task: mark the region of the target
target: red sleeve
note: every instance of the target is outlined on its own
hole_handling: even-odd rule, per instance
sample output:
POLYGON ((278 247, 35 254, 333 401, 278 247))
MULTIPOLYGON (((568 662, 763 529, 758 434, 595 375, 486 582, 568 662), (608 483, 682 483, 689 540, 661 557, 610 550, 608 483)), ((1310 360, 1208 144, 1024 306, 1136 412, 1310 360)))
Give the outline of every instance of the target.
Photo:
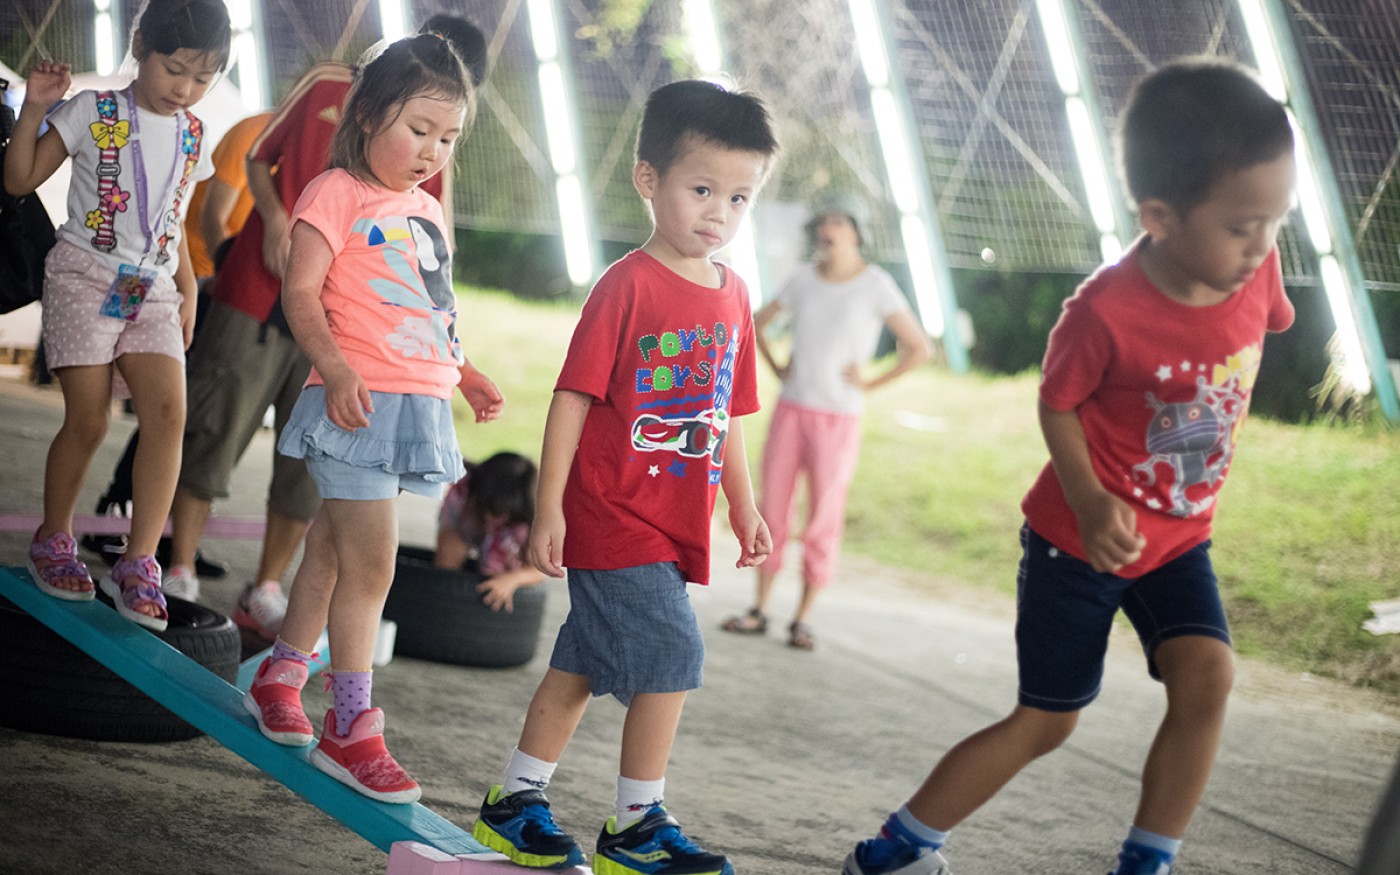
POLYGON ((1267 325, 1267 330, 1271 332, 1282 332, 1293 324, 1295 317, 1295 308, 1287 296, 1282 278, 1280 253, 1276 246, 1271 254, 1265 269, 1270 271, 1271 276, 1270 291, 1270 300, 1267 325))
POLYGON ((264 132, 251 146, 249 152, 250 157, 274 165, 278 163, 287 144, 314 113, 324 108, 318 103, 312 103, 311 98, 318 85, 327 82, 337 83, 337 88, 345 88, 353 77, 353 70, 341 62, 324 62, 315 65, 300 78, 280 104, 264 132))
MULTIPOLYGON (((739 352, 736 364, 734 393, 730 403, 730 415, 735 416, 743 416, 757 412, 760 408, 757 386, 757 360, 755 335, 751 311, 745 306, 741 328, 739 352)), ((741 289, 742 300, 747 300, 747 289, 741 289)))
POLYGON ((1063 411, 1075 410, 1097 389, 1112 357, 1112 343, 1108 328, 1094 311, 1091 298, 1082 289, 1065 302, 1061 316, 1051 332, 1042 368, 1040 399, 1052 409, 1063 411))
POLYGON ((614 367, 623 358, 619 354, 620 339, 623 335, 624 310, 613 294, 616 290, 606 274, 592 290, 585 301, 554 390, 564 389, 585 393, 599 400, 607 400, 614 367))

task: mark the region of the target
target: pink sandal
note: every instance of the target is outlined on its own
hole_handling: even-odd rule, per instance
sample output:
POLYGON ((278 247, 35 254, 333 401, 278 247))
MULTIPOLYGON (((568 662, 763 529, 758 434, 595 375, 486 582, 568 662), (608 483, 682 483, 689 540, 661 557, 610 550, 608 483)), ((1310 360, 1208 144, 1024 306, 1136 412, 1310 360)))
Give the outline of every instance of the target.
POLYGON ((124 557, 115 564, 101 582, 102 591, 112 598, 115 608, 120 615, 144 627, 157 632, 165 631, 168 625, 168 613, 166 603, 160 588, 161 570, 153 555, 145 555, 131 559, 124 557), (134 609, 143 604, 153 604, 159 609, 157 614, 149 615, 134 609))
POLYGON ((77 601, 93 600, 95 593, 93 582, 87 566, 77 558, 77 545, 71 535, 60 530, 41 542, 37 533, 28 550, 27 567, 36 586, 47 595, 64 600, 77 601), (85 585, 76 589, 66 589, 56 585, 59 580, 84 579, 85 585), (40 569, 37 564, 41 560, 49 563, 40 569))

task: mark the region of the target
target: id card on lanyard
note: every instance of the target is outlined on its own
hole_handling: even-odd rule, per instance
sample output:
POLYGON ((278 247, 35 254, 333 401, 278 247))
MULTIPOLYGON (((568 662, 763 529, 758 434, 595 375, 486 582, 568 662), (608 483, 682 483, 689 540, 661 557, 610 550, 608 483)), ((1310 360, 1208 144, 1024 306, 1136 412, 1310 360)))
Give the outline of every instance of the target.
MULTIPOLYGON (((128 107, 131 132, 132 163, 136 189, 137 218, 145 240, 145 248, 140 265, 122 263, 100 309, 100 315, 135 322, 158 277, 157 271, 144 265, 146 257, 150 255, 154 239, 154 232, 149 213, 148 181, 142 152, 138 108, 133 93, 133 86, 124 90, 128 107)), ((179 179, 184 135, 182 120, 184 114, 176 114, 176 141, 172 168, 161 197, 157 202, 157 222, 165 214, 165 208, 179 179)))

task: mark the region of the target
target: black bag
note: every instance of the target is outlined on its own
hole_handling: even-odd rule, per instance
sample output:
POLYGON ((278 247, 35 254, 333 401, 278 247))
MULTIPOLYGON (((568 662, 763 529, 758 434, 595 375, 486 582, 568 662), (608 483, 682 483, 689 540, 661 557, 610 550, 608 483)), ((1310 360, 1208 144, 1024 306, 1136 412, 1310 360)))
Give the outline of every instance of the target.
MULTIPOLYGON (((53 224, 36 193, 15 199, 0 188, 0 314, 7 313, 40 299, 42 292, 45 258, 56 241, 53 224)), ((4 155, 15 121, 13 110, 0 101, 0 166, 3 166, 4 155)), ((0 78, 0 96, 8 87, 8 82, 0 78)))

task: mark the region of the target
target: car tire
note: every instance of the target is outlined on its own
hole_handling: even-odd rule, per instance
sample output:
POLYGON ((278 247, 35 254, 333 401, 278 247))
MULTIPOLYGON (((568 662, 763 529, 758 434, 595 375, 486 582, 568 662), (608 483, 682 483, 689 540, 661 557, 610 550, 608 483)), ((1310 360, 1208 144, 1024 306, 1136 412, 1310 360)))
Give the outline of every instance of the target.
POLYGON ((383 617, 397 624, 394 654, 456 665, 491 668, 515 667, 529 662, 535 655, 539 641, 547 591, 544 585, 522 586, 513 593, 513 612, 494 611, 487 607, 475 588, 485 577, 474 570, 441 569, 433 567, 433 550, 401 545, 397 558, 395 579, 385 603, 383 617))
MULTIPOLYGON (((164 707, 12 603, 0 597, 0 726, 24 731, 100 741, 137 742, 170 742, 198 737, 202 732, 164 707)), ((204 606, 167 596, 170 621, 166 631, 153 634, 225 680, 234 682, 238 673, 241 645, 237 628, 229 618, 204 606)))

